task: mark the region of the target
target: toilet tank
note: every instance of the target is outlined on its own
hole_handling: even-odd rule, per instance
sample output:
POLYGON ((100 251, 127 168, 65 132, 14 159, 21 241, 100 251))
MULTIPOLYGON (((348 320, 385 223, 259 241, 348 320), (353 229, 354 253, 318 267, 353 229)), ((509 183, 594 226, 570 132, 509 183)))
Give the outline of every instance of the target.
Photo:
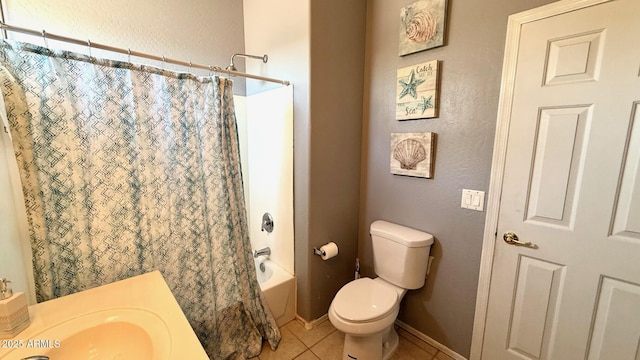
POLYGON ((378 276, 388 282, 405 289, 417 289, 422 287, 425 282, 428 260, 431 246, 434 240, 431 234, 400 225, 380 220, 372 222, 370 229, 374 259, 374 270, 378 276))

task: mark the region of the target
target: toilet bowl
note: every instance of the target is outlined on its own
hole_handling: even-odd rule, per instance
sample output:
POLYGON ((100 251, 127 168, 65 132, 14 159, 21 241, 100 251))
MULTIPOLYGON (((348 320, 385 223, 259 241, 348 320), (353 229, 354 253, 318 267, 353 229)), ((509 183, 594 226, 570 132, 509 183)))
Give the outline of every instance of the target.
POLYGON ((406 290, 394 287, 390 284, 385 284, 383 279, 377 278, 373 279, 365 277, 351 282, 344 286, 335 296, 328 313, 329 318, 334 327, 345 334, 345 348, 344 359, 388 359, 397 347, 398 338, 393 325, 398 315, 400 302, 406 290))
POLYGON ((401 301, 408 289, 417 289, 424 285, 429 252, 433 239, 433 235, 395 224, 378 220, 371 224, 372 243, 374 252, 374 270, 379 277, 372 279, 367 277, 351 281, 340 289, 332 301, 328 313, 329 319, 334 327, 345 334, 345 339, 342 360, 388 360, 398 346, 398 336, 393 325, 397 317, 401 301))

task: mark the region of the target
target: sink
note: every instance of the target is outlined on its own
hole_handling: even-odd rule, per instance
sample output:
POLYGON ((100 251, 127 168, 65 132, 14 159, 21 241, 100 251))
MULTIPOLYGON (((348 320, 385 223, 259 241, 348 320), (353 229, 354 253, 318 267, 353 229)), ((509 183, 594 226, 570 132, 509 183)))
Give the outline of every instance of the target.
POLYGON ((0 359, 14 360, 39 355, 48 356, 51 360, 62 359, 66 360, 135 359, 163 360, 180 359, 208 359, 196 336, 160 274, 154 272, 45 302, 29 307, 31 326, 11 340, 4 342, 0 352, 0 359))
POLYGON ((54 359, 76 360, 99 359, 169 359, 171 354, 171 338, 169 330, 164 322, 158 315, 143 309, 129 308, 115 308, 82 315, 62 322, 38 333, 32 339, 28 339, 21 349, 17 349, 11 355, 16 358, 21 358, 36 355, 44 355, 54 359))
POLYGON ((153 358, 154 350, 151 337, 140 327, 130 323, 124 322, 114 322, 112 323, 102 324, 76 333, 64 340, 66 347, 50 350, 43 354, 51 358, 68 359, 85 359, 102 358, 115 359, 119 358, 124 359, 149 359, 153 358))
POLYGON ((143 309, 127 308, 117 308, 87 314, 71 319, 38 334, 39 339, 59 340, 60 346, 56 348, 56 344, 50 344, 51 349, 41 353, 53 359, 140 359, 169 358, 171 351, 171 338, 167 326, 158 315, 143 309))

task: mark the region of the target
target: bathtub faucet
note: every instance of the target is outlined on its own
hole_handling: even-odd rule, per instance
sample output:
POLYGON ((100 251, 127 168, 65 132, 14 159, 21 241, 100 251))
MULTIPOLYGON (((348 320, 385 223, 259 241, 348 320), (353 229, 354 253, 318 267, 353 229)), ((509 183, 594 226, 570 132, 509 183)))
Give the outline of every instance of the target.
POLYGON ((269 255, 271 254, 271 250, 270 247, 265 247, 265 248, 257 250, 254 250, 253 254, 254 258, 265 255, 269 255))

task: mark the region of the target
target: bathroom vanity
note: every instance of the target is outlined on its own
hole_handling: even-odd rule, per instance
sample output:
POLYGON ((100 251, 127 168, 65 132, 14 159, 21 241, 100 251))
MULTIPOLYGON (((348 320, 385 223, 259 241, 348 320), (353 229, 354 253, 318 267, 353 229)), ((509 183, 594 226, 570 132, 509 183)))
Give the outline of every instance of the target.
POLYGON ((40 355, 55 359, 149 359, 160 360, 177 359, 206 360, 208 357, 159 271, 149 273, 34 305, 29 307, 30 326, 13 338, 0 340, 0 359, 20 359, 40 355))

